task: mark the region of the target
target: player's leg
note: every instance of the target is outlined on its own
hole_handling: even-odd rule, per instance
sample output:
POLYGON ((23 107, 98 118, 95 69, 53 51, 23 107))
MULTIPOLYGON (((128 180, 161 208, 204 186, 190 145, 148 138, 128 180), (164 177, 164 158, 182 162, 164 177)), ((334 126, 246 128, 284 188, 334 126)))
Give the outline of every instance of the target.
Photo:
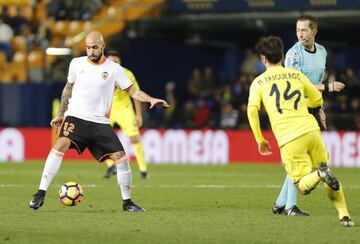
MULTIPOLYGON (((117 173, 117 169, 114 162, 111 158, 107 158, 104 162, 106 163, 107 167, 107 169, 103 177, 103 178, 108 179, 113 175, 115 175, 117 173)), ((113 128, 116 123, 117 125, 117 122, 116 122, 119 115, 115 113, 117 112, 115 111, 111 111, 110 122, 110 123, 113 128)))
POLYGON ((147 170, 147 165, 145 161, 145 158, 143 146, 141 143, 139 134, 132 136, 130 136, 130 139, 134 149, 134 153, 136 158, 139 169, 140 170, 141 178, 146 179, 147 179, 148 175, 147 170))
POLYGON ((140 134, 139 129, 136 122, 135 113, 132 107, 130 106, 125 108, 118 112, 117 118, 119 118, 116 122, 120 125, 121 129, 126 136, 130 138, 134 151, 134 152, 139 169, 141 178, 146 179, 148 175, 147 170, 147 166, 145 160, 143 145, 141 143, 140 138, 140 134))
POLYGON ((297 198, 297 190, 289 176, 287 175, 286 177, 280 193, 275 203, 272 208, 272 212, 275 214, 284 214, 290 216, 309 216, 309 214, 299 209, 296 204, 297 198))
POLYGON ((297 180, 296 187, 297 187, 299 192, 304 195, 310 194, 312 190, 314 190, 317 186, 321 179, 319 176, 317 171, 316 170, 309 173, 304 176, 298 181, 297 180))
POLYGON ((354 224, 351 220, 350 215, 348 211, 345 199, 345 197, 342 185, 340 184, 339 190, 337 191, 336 191, 331 188, 324 182, 324 185, 325 191, 328 196, 330 200, 334 205, 338 213, 339 219, 341 223, 342 226, 346 227, 350 227, 354 225, 354 224))
POLYGON ((354 225, 350 218, 350 215, 347 208, 345 197, 342 185, 332 173, 327 166, 328 159, 329 159, 327 150, 321 136, 319 131, 315 136, 316 140, 314 140, 315 145, 313 149, 310 154, 314 163, 314 167, 318 166, 317 172, 324 182, 325 191, 328 196, 330 200, 334 205, 338 213, 339 219, 341 221, 341 225, 345 227, 350 227, 354 225))
POLYGON ((287 179, 288 187, 287 198, 284 213, 288 216, 309 216, 309 214, 299 209, 296 204, 297 200, 297 190, 294 184, 291 180, 289 176, 287 174, 287 179))
POLYGON ((39 188, 36 194, 34 194, 29 204, 29 208, 37 209, 43 205, 44 200, 46 192, 54 177, 56 175, 60 168, 64 154, 68 149, 70 147, 77 148, 80 154, 85 148, 82 144, 83 140, 81 139, 82 135, 87 135, 88 131, 84 131, 85 126, 82 126, 82 122, 77 119, 73 117, 67 117, 61 127, 59 137, 57 139, 46 160, 40 182, 39 188))
POLYGON ((293 209, 294 206, 296 206, 297 196, 297 191, 293 183, 288 175, 286 177, 288 186, 286 206, 285 205, 285 210, 289 210, 293 209))
POLYGON ((106 166, 107 164, 107 169, 103 177, 104 178, 108 179, 109 178, 113 175, 115 175, 117 173, 117 169, 115 165, 113 160, 109 158, 105 160, 106 166))
POLYGON ((285 183, 288 183, 286 195, 286 199, 284 213, 289 216, 309 216, 309 214, 299 209, 296 204, 297 196, 297 189, 293 183, 296 182, 309 172, 311 172, 311 163, 309 155, 306 154, 307 148, 303 144, 304 138, 300 137, 293 140, 281 147, 281 156, 285 164, 285 168, 288 174, 285 183))
POLYGON ((280 149, 281 157, 285 164, 285 169, 292 181, 295 185, 299 192, 303 194, 307 194, 311 192, 317 185, 321 180, 313 166, 310 155, 308 154, 309 150, 312 146, 312 137, 310 133, 307 133, 291 141, 284 145, 280 149))
POLYGON ((43 205, 44 200, 46 192, 55 175, 56 175, 61 165, 62 159, 65 152, 70 146, 70 139, 63 137, 57 139, 54 146, 51 150, 46 160, 41 178, 39 188, 37 193, 33 195, 33 197, 30 202, 29 205, 30 208, 37 209, 43 205))
POLYGON ((289 177, 287 176, 286 176, 279 195, 278 196, 275 202, 275 203, 272 208, 272 212, 275 214, 281 214, 284 212, 286 203, 287 201, 288 185, 288 181, 289 177))
POLYGON ((117 136, 114 132, 110 125, 104 124, 94 124, 94 130, 96 131, 96 135, 92 144, 88 147, 93 156, 100 162, 102 162, 109 157, 114 161, 117 169, 117 180, 120 188, 123 201, 123 207, 124 211, 140 212, 145 210, 132 202, 131 198, 132 178, 132 174, 129 162, 129 158, 126 155, 122 145, 117 136))
POLYGON ((125 211, 136 212, 141 212, 146 210, 142 208, 135 204, 131 199, 131 190, 132 178, 132 174, 129 162, 129 158, 126 156, 124 151, 120 151, 111 155, 112 160, 114 161, 117 168, 117 180, 121 191, 123 202, 123 210, 125 211))
POLYGON ((129 199, 131 199, 131 194, 132 174, 131 169, 129 163, 128 157, 126 156, 124 151, 120 151, 110 155, 111 159, 115 162, 115 166, 117 167, 117 178, 120 189, 121 190, 122 198, 125 201, 129 199))

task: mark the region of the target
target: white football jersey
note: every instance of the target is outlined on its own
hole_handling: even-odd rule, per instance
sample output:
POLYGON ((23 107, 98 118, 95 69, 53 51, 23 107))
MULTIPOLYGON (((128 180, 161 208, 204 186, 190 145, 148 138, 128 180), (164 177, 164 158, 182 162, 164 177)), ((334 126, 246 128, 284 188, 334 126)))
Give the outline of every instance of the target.
POLYGON ((81 119, 98 123, 109 123, 109 118, 113 95, 115 88, 119 87, 124 90, 130 87, 132 83, 126 75, 122 67, 109 59, 106 59, 103 63, 99 64, 90 63, 86 55, 82 57, 75 58, 70 62, 68 77, 68 83, 74 83, 71 96, 65 116, 73 116, 81 119))

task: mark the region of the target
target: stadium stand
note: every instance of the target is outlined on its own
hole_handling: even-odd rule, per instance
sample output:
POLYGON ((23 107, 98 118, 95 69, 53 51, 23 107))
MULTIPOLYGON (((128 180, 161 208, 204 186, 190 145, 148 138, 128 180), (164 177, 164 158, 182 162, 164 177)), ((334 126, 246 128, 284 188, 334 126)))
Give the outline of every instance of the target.
MULTIPOLYGON (((71 56, 66 57, 46 55, 45 50, 49 47, 71 47, 74 57, 84 53, 83 39, 89 30, 98 30, 103 33, 109 47, 113 47, 122 51, 126 66, 133 68, 144 89, 159 96, 166 95, 177 104, 167 112, 157 111, 149 112, 145 110, 144 127, 195 128, 217 128, 244 129, 248 128, 246 113, 247 94, 250 82, 262 69, 256 54, 251 51, 253 43, 261 34, 275 31, 283 36, 286 46, 294 41, 293 27, 295 15, 284 14, 282 19, 268 13, 266 20, 247 15, 250 7, 242 9, 221 8, 221 12, 194 1, 187 3, 180 1, 148 0, 67 1, 53 0, 39 0, 35 1, 23 0, 0 0, 0 15, 13 30, 15 34, 11 41, 11 59, 7 60, 5 53, 0 51, 0 84, 45 83, 61 87, 66 77, 66 69, 71 56), (170 89, 158 89, 168 83, 173 84, 170 89), (197 69, 197 78, 192 77, 197 69)), ((358 43, 355 37, 348 38, 350 33, 357 28, 358 17, 346 18, 346 5, 337 14, 345 18, 320 19, 320 40, 328 49, 329 54, 327 79, 332 80, 337 79, 345 82, 348 88, 338 96, 330 95, 326 103, 331 128, 342 129, 360 129, 358 115, 360 84, 360 65, 357 58, 360 52, 353 44, 358 43), (344 34, 334 36, 332 24, 343 21, 344 34)), ((232 1, 217 1, 214 5, 225 3, 231 5, 232 1)), ((25 126, 36 126, 36 122, 26 122, 25 126)))
MULTIPOLYGON (((27 56, 26 61, 33 60, 34 55, 33 50, 42 50, 43 54, 45 50, 48 46, 61 47, 69 46, 77 53, 84 51, 84 47, 81 42, 88 31, 95 29, 101 31, 106 38, 116 34, 125 29, 125 21, 134 20, 160 13, 160 11, 153 11, 152 8, 158 8, 163 1, 159 0, 131 1, 131 2, 120 0, 102 1, 98 0, 90 1, 56 1, 40 0, 35 2, 31 1, 0 1, 1 17, 14 29, 15 35, 11 41, 11 50, 13 54, 19 51, 26 51, 27 56)), ((41 82, 44 77, 40 75, 40 68, 45 69, 52 65, 43 61, 40 66, 37 65, 35 73, 33 62, 28 65, 29 81, 41 82)), ((4 76, 0 80, 17 82, 18 75, 14 76, 11 70, 4 69, 4 76)), ((8 58, 9 67, 15 66, 11 62, 12 57, 8 58)), ((45 58, 45 60, 51 62, 55 58, 45 58)))

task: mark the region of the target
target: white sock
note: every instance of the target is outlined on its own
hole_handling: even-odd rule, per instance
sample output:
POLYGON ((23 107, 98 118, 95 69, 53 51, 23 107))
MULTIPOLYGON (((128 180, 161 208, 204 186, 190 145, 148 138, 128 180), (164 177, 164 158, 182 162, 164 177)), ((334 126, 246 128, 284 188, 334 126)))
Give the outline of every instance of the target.
POLYGON ((123 201, 131 198, 131 192, 132 174, 131 169, 128 161, 126 161, 115 165, 117 168, 117 180, 120 187, 121 192, 123 201))
POLYGON ((65 154, 54 149, 52 149, 49 154, 45 163, 44 169, 42 175, 39 189, 42 190, 47 191, 48 188, 53 178, 57 173, 61 165, 62 159, 64 155, 65 154))

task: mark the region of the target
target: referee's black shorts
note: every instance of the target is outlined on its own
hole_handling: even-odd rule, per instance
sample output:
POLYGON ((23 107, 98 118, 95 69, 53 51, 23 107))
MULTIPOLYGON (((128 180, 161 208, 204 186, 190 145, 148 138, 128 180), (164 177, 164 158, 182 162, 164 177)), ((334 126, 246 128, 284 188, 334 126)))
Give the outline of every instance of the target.
POLYGON ((59 133, 59 137, 66 137, 70 139, 71 143, 70 148, 73 148, 77 150, 80 155, 87 147, 92 155, 100 162, 104 161, 112 153, 120 151, 125 151, 119 139, 113 130, 110 124, 105 124, 88 121, 71 116, 67 116, 64 120, 59 133))

